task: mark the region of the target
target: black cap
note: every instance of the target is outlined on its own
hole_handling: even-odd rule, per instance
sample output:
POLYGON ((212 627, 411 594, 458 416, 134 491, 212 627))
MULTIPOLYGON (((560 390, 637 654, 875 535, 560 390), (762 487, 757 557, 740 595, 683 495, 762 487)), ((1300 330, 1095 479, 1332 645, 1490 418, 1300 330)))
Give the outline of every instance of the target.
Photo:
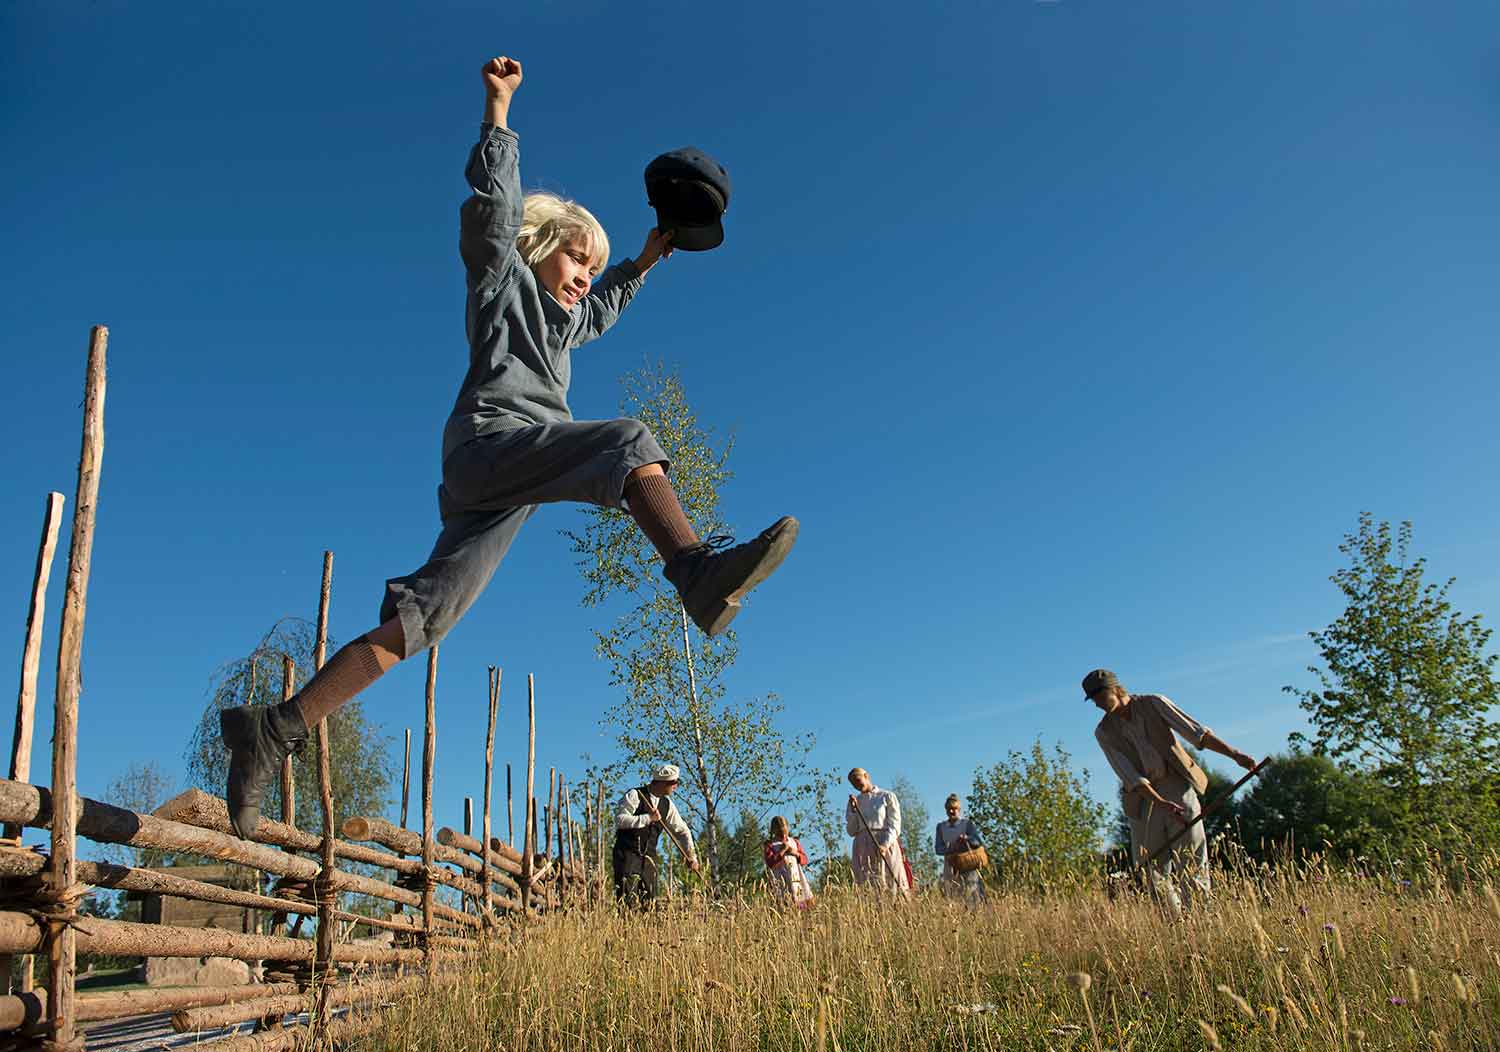
POLYGON ((1082 684, 1086 699, 1108 687, 1119 685, 1119 680, 1115 673, 1107 669, 1100 669, 1091 670, 1084 678, 1082 684))
POLYGON ((645 168, 645 182, 649 202, 657 212, 659 231, 673 233, 672 248, 688 251, 702 251, 717 247, 724 239, 722 216, 729 204, 730 182, 727 172, 721 164, 694 147, 684 147, 658 156, 645 168))

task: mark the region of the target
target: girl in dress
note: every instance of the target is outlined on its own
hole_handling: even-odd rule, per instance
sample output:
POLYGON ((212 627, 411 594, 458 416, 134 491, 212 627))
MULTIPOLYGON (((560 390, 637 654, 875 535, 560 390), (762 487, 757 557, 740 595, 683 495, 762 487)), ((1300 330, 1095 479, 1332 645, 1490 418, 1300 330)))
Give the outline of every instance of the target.
POLYGON ((764 861, 770 873, 771 883, 779 897, 800 909, 806 909, 812 905, 814 898, 806 873, 808 857, 800 842, 790 835, 787 819, 778 815, 770 823, 769 838, 764 846, 764 861))

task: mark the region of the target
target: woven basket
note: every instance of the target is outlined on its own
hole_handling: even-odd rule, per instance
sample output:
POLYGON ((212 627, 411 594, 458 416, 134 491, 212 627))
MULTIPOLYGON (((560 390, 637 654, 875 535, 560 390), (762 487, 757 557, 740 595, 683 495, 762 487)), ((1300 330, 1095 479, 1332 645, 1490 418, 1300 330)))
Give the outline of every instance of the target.
POLYGON ((990 864, 986 850, 983 846, 977 846, 968 850, 952 853, 948 857, 955 872, 964 873, 984 868, 990 864))

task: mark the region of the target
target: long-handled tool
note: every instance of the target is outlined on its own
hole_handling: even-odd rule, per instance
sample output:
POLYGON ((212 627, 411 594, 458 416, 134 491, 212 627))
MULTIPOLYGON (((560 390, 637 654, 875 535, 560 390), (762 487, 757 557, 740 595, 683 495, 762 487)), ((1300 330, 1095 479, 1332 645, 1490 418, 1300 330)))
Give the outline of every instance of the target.
POLYGON ((1237 782, 1207 805, 1200 809, 1199 814, 1184 824, 1182 829, 1169 838, 1137 868, 1146 868, 1168 851, 1197 824, 1202 821, 1222 805, 1236 792, 1253 778, 1257 777, 1270 761, 1270 756, 1259 762, 1237 782))
POLYGON ((897 891, 901 891, 902 883, 901 876, 895 870, 894 865, 889 858, 889 852, 881 847, 858 805, 857 798, 851 796, 850 803, 862 826, 864 831, 870 838, 872 845, 882 857, 886 864, 886 868, 891 872, 894 887, 897 891))
POLYGON ((651 802, 648 796, 643 790, 640 795, 642 802, 646 805, 648 812, 655 821, 664 830, 675 847, 682 853, 684 860, 697 857, 682 842, 674 830, 667 826, 659 811, 651 802))

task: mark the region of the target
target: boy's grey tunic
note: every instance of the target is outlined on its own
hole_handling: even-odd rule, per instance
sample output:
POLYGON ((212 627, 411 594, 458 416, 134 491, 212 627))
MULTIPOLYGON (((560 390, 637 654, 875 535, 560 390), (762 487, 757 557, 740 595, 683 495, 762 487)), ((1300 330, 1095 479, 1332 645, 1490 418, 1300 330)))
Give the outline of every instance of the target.
POLYGON ((665 454, 644 425, 634 419, 574 422, 567 402, 572 350, 608 330, 644 281, 631 260, 605 270, 579 304, 569 312, 542 288, 514 245, 523 217, 517 137, 508 129, 483 124, 480 140, 471 151, 465 174, 474 193, 460 209, 460 250, 467 276, 466 327, 470 350, 469 367, 442 436, 443 480, 437 493, 443 528, 427 563, 413 574, 388 580, 380 618, 400 617, 408 657, 439 641, 478 597, 536 504, 576 500, 619 509, 627 474, 643 465, 668 462, 665 454))

